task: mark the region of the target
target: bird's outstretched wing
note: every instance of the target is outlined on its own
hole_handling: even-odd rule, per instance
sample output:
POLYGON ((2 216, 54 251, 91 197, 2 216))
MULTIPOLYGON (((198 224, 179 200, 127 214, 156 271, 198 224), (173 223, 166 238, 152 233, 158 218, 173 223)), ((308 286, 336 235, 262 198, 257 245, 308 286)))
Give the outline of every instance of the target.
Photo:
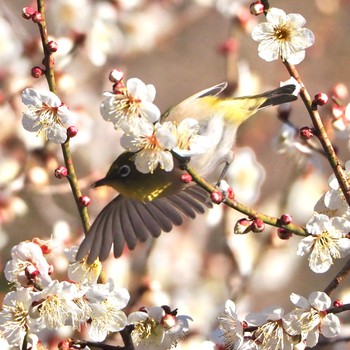
POLYGON ((102 261, 108 258, 113 243, 113 253, 116 258, 122 254, 125 244, 130 250, 134 249, 138 241, 144 242, 149 236, 158 237, 162 231, 167 232, 172 230, 173 225, 177 226, 183 224, 183 215, 191 218, 195 218, 197 213, 204 213, 206 207, 211 208, 212 204, 206 191, 198 186, 190 186, 178 193, 169 196, 159 197, 149 202, 143 202, 120 195, 113 200, 100 212, 80 246, 76 258, 77 261, 81 260, 88 254, 88 263, 92 263, 97 257, 102 261))

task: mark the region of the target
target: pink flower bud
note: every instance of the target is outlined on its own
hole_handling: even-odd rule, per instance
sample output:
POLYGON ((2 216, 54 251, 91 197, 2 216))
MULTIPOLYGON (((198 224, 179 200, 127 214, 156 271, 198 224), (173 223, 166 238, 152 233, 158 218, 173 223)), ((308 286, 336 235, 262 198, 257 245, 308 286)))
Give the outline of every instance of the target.
POLYGON ((67 136, 70 138, 72 138, 76 136, 78 132, 78 128, 75 126, 70 126, 69 128, 68 126, 67 132, 67 136))
POLYGON ((79 205, 83 207, 85 207, 89 206, 91 202, 91 198, 90 197, 85 195, 86 196, 83 196, 79 197, 79 205))
POLYGON ((181 181, 185 183, 190 183, 192 180, 192 176, 189 174, 182 174, 181 177, 181 181))
POLYGON ((237 221, 234 228, 234 233, 237 234, 246 234, 251 231, 251 229, 252 221, 248 219, 244 218, 242 218, 237 221))
POLYGON ((250 6, 250 13, 253 15, 257 16, 261 14, 263 14, 265 9, 263 4, 259 1, 254 1, 250 6))
POLYGON ((33 22, 38 24, 42 22, 43 21, 43 17, 42 13, 35 11, 31 18, 32 18, 33 22))
POLYGON ((44 73, 44 72, 40 67, 36 66, 31 69, 31 76, 34 78, 40 78, 44 73))
POLYGON ((265 228, 265 223, 259 218, 257 218, 253 220, 251 226, 251 230, 256 233, 258 233, 263 232, 265 228))
POLYGON ((164 327, 164 328, 169 329, 176 325, 176 317, 170 314, 166 314, 162 319, 162 321, 161 322, 164 327))
POLYGON ((54 174, 56 178, 60 179, 64 178, 68 176, 68 169, 64 166, 58 166, 60 167, 56 168, 54 174))
POLYGON ((23 18, 28 20, 32 18, 32 17, 35 13, 36 12, 34 8, 30 7, 24 7, 22 10, 22 16, 23 18))
POLYGON ((222 192, 218 191, 213 191, 211 194, 211 199, 213 203, 220 204, 223 200, 223 196, 222 192))
POLYGON ((313 102, 313 104, 317 106, 321 106, 325 105, 328 101, 328 97, 327 94, 323 93, 319 93, 315 95, 313 102))

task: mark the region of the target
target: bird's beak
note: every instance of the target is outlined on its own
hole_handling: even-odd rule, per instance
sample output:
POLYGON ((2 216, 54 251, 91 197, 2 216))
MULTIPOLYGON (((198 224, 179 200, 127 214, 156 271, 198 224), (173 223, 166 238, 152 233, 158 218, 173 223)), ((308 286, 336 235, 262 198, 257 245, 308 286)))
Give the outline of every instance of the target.
POLYGON ((103 178, 91 184, 91 188, 94 188, 106 185, 108 184, 108 180, 105 176, 105 178, 103 178))

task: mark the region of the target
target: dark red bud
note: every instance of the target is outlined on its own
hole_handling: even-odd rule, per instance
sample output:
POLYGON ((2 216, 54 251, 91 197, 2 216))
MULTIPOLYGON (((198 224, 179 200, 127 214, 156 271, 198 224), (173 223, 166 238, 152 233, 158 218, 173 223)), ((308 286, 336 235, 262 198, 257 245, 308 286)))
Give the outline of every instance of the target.
POLYGON ((287 240, 293 236, 292 232, 286 229, 282 228, 278 228, 277 233, 278 237, 282 240, 287 240))
POLYGON ((325 105, 328 101, 328 97, 327 94, 323 93, 319 93, 317 94, 316 94, 314 98, 313 103, 316 106, 321 106, 325 105))
POLYGON ((53 41, 49 41, 47 45, 48 50, 52 53, 56 52, 58 50, 58 46, 57 42, 53 41))
POLYGON ((335 307, 339 307, 343 306, 343 302, 341 300, 337 299, 333 302, 333 306, 335 307))
POLYGON ((44 72, 40 67, 36 66, 31 69, 31 74, 33 78, 40 78, 44 73, 44 72))
POLYGON ((68 126, 67 132, 67 136, 70 138, 72 138, 76 136, 78 132, 78 128, 75 126, 70 126, 69 128, 68 126))
POLYGON ((281 215, 280 219, 283 225, 289 225, 292 221, 292 216, 289 214, 285 214, 281 215))
POLYGON ((86 196, 83 196, 79 197, 79 205, 83 207, 85 207, 89 206, 91 202, 91 198, 90 197, 85 195, 86 196))
POLYGON ((309 140, 310 138, 314 136, 314 130, 311 128, 306 126, 304 127, 303 127, 299 130, 299 134, 301 138, 305 140, 309 140))

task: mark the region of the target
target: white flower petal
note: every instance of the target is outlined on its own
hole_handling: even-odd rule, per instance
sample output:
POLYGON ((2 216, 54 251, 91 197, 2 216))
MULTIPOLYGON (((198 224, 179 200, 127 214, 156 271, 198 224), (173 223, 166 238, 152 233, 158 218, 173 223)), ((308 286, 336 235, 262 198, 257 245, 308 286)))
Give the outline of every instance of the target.
POLYGON ((335 314, 329 313, 322 320, 322 322, 320 327, 320 331, 322 335, 328 338, 332 338, 337 336, 340 332, 341 326, 340 328, 340 323, 339 319, 335 314))
POLYGON ((319 311, 323 311, 327 309, 331 306, 332 303, 330 298, 326 293, 317 291, 315 292, 313 292, 310 294, 308 299, 311 306, 315 308, 315 309, 319 311))

